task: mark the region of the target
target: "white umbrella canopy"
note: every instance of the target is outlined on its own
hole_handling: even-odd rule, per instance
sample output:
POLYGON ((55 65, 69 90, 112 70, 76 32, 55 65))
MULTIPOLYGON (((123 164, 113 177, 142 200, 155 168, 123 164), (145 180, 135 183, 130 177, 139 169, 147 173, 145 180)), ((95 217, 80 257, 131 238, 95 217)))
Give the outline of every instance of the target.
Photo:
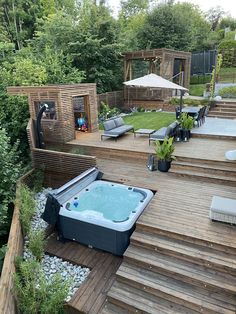
POLYGON ((188 89, 163 78, 162 77, 152 73, 136 79, 135 79, 128 81, 122 83, 126 85, 127 86, 137 87, 156 88, 177 90, 188 91, 188 89))

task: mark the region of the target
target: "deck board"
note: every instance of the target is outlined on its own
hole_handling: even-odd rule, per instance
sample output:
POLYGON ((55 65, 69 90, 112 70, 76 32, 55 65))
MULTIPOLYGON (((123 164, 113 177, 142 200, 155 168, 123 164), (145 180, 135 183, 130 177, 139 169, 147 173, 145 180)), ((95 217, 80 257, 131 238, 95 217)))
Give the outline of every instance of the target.
POLYGON ((54 235, 48 240, 46 248, 47 253, 57 256, 76 264, 88 267, 91 271, 87 278, 81 285, 75 294, 66 306, 67 312, 70 313, 86 313, 95 314, 99 312, 105 301, 107 292, 110 288, 115 278, 115 274, 121 263, 122 258, 99 250, 93 249, 87 247, 71 241, 64 243, 62 243, 56 240, 56 236, 54 235))
MULTIPOLYGON (((153 141, 149 147, 147 136, 138 136, 134 137, 133 134, 126 134, 116 140, 108 138, 102 141, 101 142, 100 137, 103 131, 92 133, 86 133, 76 132, 76 139, 67 143, 75 147, 80 146, 86 149, 93 148, 99 153, 99 147, 102 154, 102 150, 107 149, 112 150, 111 155, 113 154, 113 151, 123 150, 129 152, 135 152, 141 154, 145 154, 154 153, 155 145, 153 141)), ((183 142, 179 142, 175 143, 176 148, 175 153, 176 156, 204 159, 222 161, 227 161, 225 158, 225 151, 231 150, 235 148, 235 139, 221 139, 217 138, 191 138, 189 142, 185 143, 183 142)))

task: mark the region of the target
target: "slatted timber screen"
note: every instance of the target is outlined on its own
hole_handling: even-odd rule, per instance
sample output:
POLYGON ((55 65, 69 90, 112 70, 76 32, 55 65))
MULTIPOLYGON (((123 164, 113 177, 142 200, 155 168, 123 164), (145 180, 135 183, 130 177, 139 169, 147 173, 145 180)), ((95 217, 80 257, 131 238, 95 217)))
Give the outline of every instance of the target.
POLYGON ((21 177, 17 184, 15 206, 12 219, 8 241, 7 246, 8 248, 5 257, 1 275, 0 280, 0 314, 13 314, 17 313, 17 309, 14 295, 13 290, 13 276, 15 272, 15 264, 14 264, 16 256, 22 255, 23 245, 23 237, 19 217, 19 198, 18 194, 19 186, 22 183, 29 185, 32 180, 33 170, 21 177))
POLYGON ((34 122, 32 118, 30 118, 28 123, 27 126, 27 136, 30 147, 30 149, 36 148, 36 136, 34 122))
POLYGON ((42 168, 45 173, 45 178, 44 185, 48 187, 54 187, 52 188, 58 187, 65 183, 69 180, 80 174, 88 169, 96 166, 96 157, 92 156, 81 155, 55 151, 45 150, 34 148, 32 151, 33 164, 35 168, 42 168))
POLYGON ((110 92, 99 94, 97 95, 98 109, 100 109, 100 106, 101 102, 105 102, 107 104, 111 107, 123 108, 124 106, 124 92, 122 91, 112 91, 114 92, 110 92))
POLYGON ((96 84, 89 83, 89 84, 54 85, 44 86, 34 86, 30 87, 25 86, 13 87, 8 87, 7 90, 10 95, 28 95, 28 99, 30 116, 33 120, 36 120, 37 113, 36 104, 41 103, 53 102, 55 105, 55 119, 44 118, 41 122, 44 135, 44 139, 45 143, 65 143, 75 138, 75 118, 72 99, 79 96, 85 97, 88 104, 88 113, 87 118, 89 126, 89 131, 94 132, 98 132, 98 118, 97 101, 96 84))

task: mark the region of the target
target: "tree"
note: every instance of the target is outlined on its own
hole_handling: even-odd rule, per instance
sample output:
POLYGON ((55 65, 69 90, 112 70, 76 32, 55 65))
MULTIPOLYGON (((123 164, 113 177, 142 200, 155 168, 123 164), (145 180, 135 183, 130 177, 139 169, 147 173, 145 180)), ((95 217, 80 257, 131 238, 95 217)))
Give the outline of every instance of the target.
POLYGON ((148 9, 149 5, 149 1, 147 0, 122 0, 121 3, 121 10, 120 14, 123 18, 127 19, 132 16, 138 15, 138 14, 142 13, 148 9))
POLYGON ((160 5, 155 8, 149 13, 148 13, 143 26, 139 33, 140 43, 140 48, 144 49, 149 48, 168 48, 180 50, 190 50, 190 51, 202 49, 202 43, 207 37, 210 30, 210 26, 205 19, 198 6, 188 3, 180 3, 174 4, 170 1, 169 3, 160 5))
POLYGON ((211 24, 211 30, 214 31, 216 30, 219 24, 221 19, 223 16, 225 12, 220 6, 218 6, 210 9, 207 13, 207 18, 211 24))

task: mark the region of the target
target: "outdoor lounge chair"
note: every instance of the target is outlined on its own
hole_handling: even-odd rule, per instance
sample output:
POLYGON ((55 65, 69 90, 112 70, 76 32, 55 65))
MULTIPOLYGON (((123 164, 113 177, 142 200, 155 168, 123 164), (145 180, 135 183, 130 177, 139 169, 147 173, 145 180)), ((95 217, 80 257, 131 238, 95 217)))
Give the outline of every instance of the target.
POLYGON ((179 127, 179 123, 180 122, 176 121, 172 123, 167 127, 163 127, 160 129, 151 134, 150 138, 149 139, 149 146, 151 141, 156 141, 158 140, 162 142, 165 138, 174 137, 175 137, 177 131, 179 127))
POLYGON ((236 200, 217 196, 213 196, 211 205, 210 210, 209 216, 211 220, 219 221, 234 224, 236 224, 236 200))
POLYGON ((103 140, 103 137, 112 137, 116 139, 121 135, 127 132, 132 131, 134 134, 134 127, 131 125, 125 125, 124 121, 121 117, 117 117, 106 121, 103 124, 104 128, 104 132, 101 136, 101 140, 103 140))

